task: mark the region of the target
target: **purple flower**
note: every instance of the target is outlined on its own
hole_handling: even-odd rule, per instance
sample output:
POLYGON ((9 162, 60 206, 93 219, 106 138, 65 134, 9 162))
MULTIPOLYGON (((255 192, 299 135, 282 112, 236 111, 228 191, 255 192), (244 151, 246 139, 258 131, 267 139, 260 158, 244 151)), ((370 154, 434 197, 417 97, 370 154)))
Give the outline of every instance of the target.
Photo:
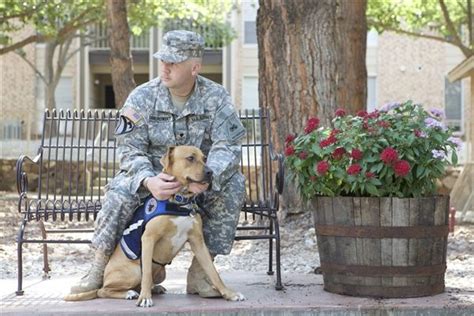
POLYGON ((449 137, 447 140, 450 142, 455 145, 456 149, 456 150, 460 150, 462 146, 462 140, 460 138, 456 137, 449 137))
POLYGON ((442 122, 439 121, 433 118, 429 117, 430 118, 426 118, 424 122, 427 127, 434 128, 438 128, 442 130, 446 130, 447 129, 442 122))
POLYGON ((440 118, 444 117, 444 111, 440 109, 438 109, 432 108, 434 109, 430 109, 430 113, 435 116, 435 117, 440 118))
POLYGON ((388 102, 390 103, 386 103, 380 110, 382 112, 389 112, 389 111, 397 108, 402 104, 398 102, 388 102))
POLYGON ((446 157, 446 153, 442 150, 438 150, 434 149, 433 151, 432 149, 432 154, 433 158, 440 159, 445 159, 446 157))

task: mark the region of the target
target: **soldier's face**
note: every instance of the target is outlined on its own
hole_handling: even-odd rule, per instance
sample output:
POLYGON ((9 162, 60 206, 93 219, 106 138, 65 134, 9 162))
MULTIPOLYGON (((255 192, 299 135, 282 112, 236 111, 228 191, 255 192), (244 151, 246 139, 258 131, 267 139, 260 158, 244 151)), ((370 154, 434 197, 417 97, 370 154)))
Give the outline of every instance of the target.
POLYGON ((167 88, 172 89, 178 89, 189 84, 194 82, 195 74, 194 68, 194 64, 191 60, 187 60, 180 63, 168 63, 160 61, 161 70, 160 77, 163 83, 167 88))

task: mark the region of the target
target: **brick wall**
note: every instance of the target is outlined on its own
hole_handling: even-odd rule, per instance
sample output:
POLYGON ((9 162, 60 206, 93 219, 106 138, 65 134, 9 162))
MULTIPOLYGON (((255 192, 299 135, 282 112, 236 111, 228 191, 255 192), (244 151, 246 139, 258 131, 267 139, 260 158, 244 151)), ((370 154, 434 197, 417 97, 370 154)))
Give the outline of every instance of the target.
MULTIPOLYGON (((13 52, 0 56, 0 79, 0 101, 1 115, 0 120, 3 124, 7 123, 22 122, 23 137, 25 137, 29 126, 34 128, 34 121, 36 110, 36 101, 35 103, 36 93, 35 89, 36 83, 36 78, 35 73, 30 66, 18 56, 13 52)), ((34 43, 24 47, 27 58, 35 64, 36 48, 34 43)), ((31 28, 17 33, 14 37, 14 42, 25 38, 31 34, 31 28)))

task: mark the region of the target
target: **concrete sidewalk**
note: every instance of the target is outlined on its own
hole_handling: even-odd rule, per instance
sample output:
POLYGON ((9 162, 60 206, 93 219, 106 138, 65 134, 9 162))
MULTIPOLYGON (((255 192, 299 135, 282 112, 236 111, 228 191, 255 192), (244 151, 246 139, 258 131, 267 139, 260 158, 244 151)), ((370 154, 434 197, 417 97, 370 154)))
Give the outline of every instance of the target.
POLYGON ((246 296, 247 300, 242 302, 228 302, 222 299, 203 299, 195 295, 185 295, 185 271, 170 271, 163 285, 168 289, 167 294, 153 296, 154 306, 150 308, 140 308, 135 306, 135 301, 108 299, 99 299, 81 302, 65 302, 61 299, 67 292, 70 286, 79 277, 57 278, 46 280, 25 280, 24 296, 15 296, 16 280, 1 280, 1 315, 130 315, 134 314, 147 315, 165 314, 170 315, 323 315, 357 315, 430 315, 469 316, 474 315, 474 292, 448 288, 444 294, 429 297, 408 299, 389 299, 385 300, 353 297, 334 294, 323 291, 322 276, 311 274, 283 274, 285 291, 274 291, 274 278, 263 273, 252 273, 240 271, 225 272, 221 274, 225 283, 246 296))

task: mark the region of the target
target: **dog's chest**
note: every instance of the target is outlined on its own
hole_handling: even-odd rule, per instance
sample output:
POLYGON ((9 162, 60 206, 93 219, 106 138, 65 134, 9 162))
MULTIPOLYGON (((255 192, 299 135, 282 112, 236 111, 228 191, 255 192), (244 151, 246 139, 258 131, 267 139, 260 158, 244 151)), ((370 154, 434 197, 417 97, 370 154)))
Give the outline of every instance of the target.
POLYGON ((186 216, 182 216, 171 219, 171 220, 176 226, 177 230, 175 235, 171 238, 172 248, 173 246, 173 251, 179 251, 186 241, 187 241, 189 232, 192 228, 195 222, 195 218, 194 217, 186 216))

